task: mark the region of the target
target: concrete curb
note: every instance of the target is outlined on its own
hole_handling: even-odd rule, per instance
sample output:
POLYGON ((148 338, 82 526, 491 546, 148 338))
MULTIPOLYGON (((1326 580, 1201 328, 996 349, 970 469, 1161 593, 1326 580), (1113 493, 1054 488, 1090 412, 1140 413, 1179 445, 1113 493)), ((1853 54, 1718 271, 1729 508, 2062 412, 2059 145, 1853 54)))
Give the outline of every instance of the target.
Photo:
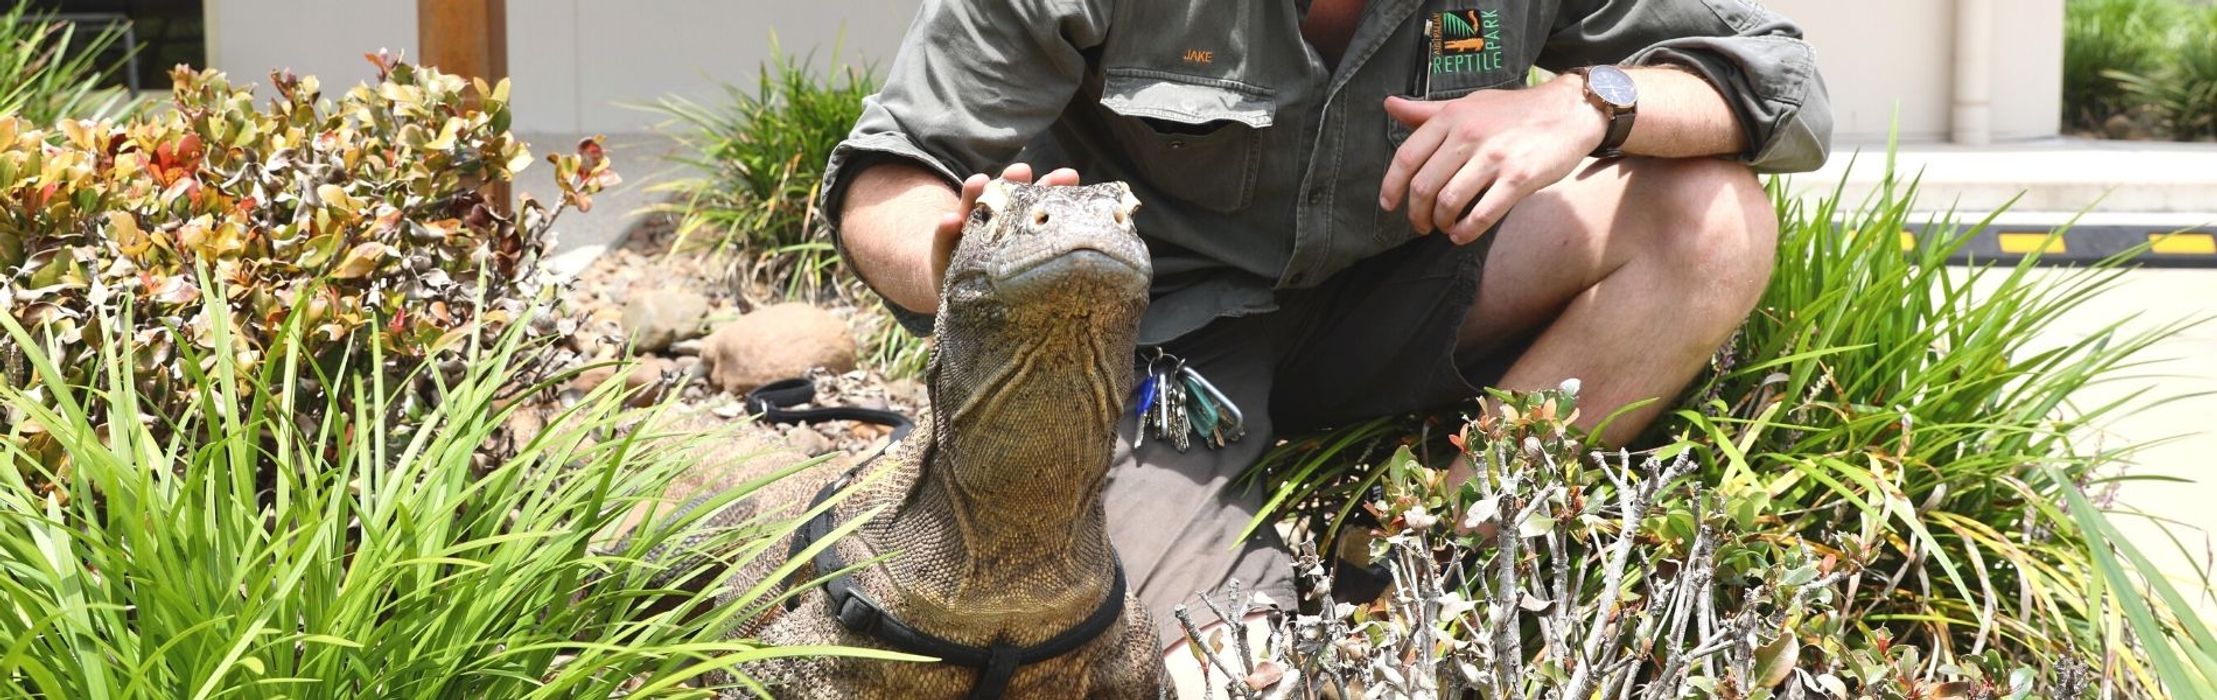
MULTIPOLYGON (((2217 268, 2217 214, 2080 215, 2065 213, 2013 213, 2000 216, 1974 232, 1949 255, 1948 263, 2013 265, 2030 256, 2043 266, 2084 266, 2124 257, 2128 266, 2156 268, 2217 268)), ((1949 243, 1987 217, 1958 213, 1913 214, 1900 238, 1904 252, 1949 243)))
MULTIPOLYGON (((1918 201, 1927 208, 1950 208, 1960 211, 2014 211, 2067 212, 2091 209, 2106 212, 2187 214, 2209 212, 2217 203, 2217 144, 2102 141, 2064 138, 1976 147, 1928 144, 1901 144, 1891 156, 1897 189, 1915 183, 1918 201)), ((1860 202, 1882 188, 1890 157, 1884 144, 1837 145, 1829 162, 1820 171, 1789 176, 1788 183, 1797 196, 1827 195, 1841 188, 1844 202, 1860 202)))

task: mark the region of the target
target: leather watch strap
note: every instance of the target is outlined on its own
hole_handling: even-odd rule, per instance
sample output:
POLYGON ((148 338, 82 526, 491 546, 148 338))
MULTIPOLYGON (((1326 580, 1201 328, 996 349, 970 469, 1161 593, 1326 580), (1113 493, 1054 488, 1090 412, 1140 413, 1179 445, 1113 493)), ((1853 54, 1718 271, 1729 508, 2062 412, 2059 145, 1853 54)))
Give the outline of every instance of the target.
POLYGON ((1605 159, 1623 156, 1622 147, 1631 134, 1637 111, 1637 98, 1630 105, 1616 105, 1596 92, 1592 84, 1593 67, 1580 67, 1571 71, 1582 79, 1585 100, 1602 114, 1608 121, 1603 140, 1592 153, 1591 157, 1605 159))
POLYGON ((1628 139, 1634 123, 1635 113, 1629 110, 1621 110, 1608 115, 1609 123, 1603 140, 1591 156, 1603 159, 1622 157, 1622 146, 1628 139))

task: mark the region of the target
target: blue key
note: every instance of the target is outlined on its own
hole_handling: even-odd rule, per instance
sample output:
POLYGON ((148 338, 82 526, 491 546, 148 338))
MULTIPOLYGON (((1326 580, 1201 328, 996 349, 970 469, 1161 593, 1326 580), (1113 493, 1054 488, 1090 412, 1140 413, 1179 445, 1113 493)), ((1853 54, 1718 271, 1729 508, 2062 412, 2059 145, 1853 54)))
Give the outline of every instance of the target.
POLYGON ((1142 383, 1138 389, 1138 401, 1135 415, 1145 418, 1152 408, 1157 394, 1156 377, 1150 374, 1142 383))

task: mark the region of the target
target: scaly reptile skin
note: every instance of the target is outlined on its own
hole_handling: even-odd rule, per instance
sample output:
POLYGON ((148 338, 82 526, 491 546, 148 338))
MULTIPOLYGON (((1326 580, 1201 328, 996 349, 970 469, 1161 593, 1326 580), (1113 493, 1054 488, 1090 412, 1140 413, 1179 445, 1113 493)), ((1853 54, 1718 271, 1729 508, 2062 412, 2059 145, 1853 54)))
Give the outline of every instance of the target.
MULTIPOLYGON (((836 508, 840 523, 876 507, 885 510, 836 545, 844 562, 891 558, 855 574, 857 585, 892 615, 919 630, 967 645, 1034 645, 1078 623, 1103 602, 1114 570, 1100 494, 1116 439, 1115 426, 1131 390, 1137 325, 1147 303, 1151 271, 1147 251, 1131 224, 1137 202, 1122 183, 1077 187, 1044 187, 994 182, 973 213, 948 268, 937 319, 938 346, 927 371, 930 405, 912 436, 871 464, 862 489, 836 508)), ((1019 669, 1006 694, 1011 698, 1161 698, 1160 648, 1145 609, 1127 593, 1121 621, 1079 651, 1019 669)), ((742 669, 780 698, 928 699, 965 697, 978 671, 958 666, 829 658, 796 658, 755 663, 742 669)), ((774 645, 835 645, 884 648, 876 639, 851 633, 837 622, 820 588, 803 592, 797 605, 731 632, 774 645)), ((730 524, 750 516, 796 516, 817 490, 843 470, 829 465, 781 480, 704 525, 730 524)), ((730 572, 718 594, 731 597, 764 579, 785 557, 768 555, 730 572)), ((696 488, 714 489, 743 480, 735 476, 698 478, 696 488)), ((759 473, 779 464, 749 464, 740 469, 759 473)), ((673 501, 689 501, 703 492, 670 494, 673 501)), ((785 553, 786 541, 767 551, 785 553)))

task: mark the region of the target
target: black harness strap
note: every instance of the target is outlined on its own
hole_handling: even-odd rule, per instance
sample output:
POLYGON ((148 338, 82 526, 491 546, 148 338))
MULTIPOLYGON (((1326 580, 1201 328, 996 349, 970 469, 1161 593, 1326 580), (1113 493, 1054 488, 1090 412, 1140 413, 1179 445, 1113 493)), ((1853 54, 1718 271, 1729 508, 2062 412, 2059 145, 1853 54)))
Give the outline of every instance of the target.
MULTIPOLYGON (((981 670, 968 699, 981 700, 1000 698, 1019 667, 1052 659, 1074 651, 1107 631, 1121 617, 1127 581, 1120 560, 1114 560, 1112 583, 1105 600, 1086 619, 1037 645, 1020 647, 997 643, 986 647, 963 645, 914 628, 894 617, 856 587, 851 575, 843 574, 824 582, 824 589, 839 622, 850 631, 878 639, 901 651, 939 658, 944 663, 981 670)), ((835 526, 832 509, 826 509, 804 525, 794 538, 788 557, 799 557, 809 545, 829 535, 835 526)), ((810 561, 819 575, 847 568, 833 547, 824 547, 810 561)), ((859 468, 823 488, 810 504, 812 509, 825 503, 851 480, 859 468)), ((788 609, 797 605, 797 600, 788 599, 788 609)))
MULTIPOLYGON (((842 574, 822 584, 837 619, 850 631, 875 638, 900 651, 939 658, 944 663, 979 669, 979 674, 968 697, 974 700, 1001 698, 1019 667, 1063 656, 1097 638, 1115 624, 1123 611, 1126 583, 1121 561, 1112 559, 1114 576, 1106 599, 1085 620, 1039 644, 1025 647, 997 643, 984 647, 964 645, 922 631, 903 623, 858 589, 850 575, 842 574)), ((852 407, 827 407, 794 411, 790 407, 814 401, 813 384, 804 379, 788 379, 766 385, 747 394, 746 405, 764 421, 784 423, 854 420, 893 427, 891 442, 902 440, 913 428, 913 422, 896 412, 852 407)), ((795 533, 788 558, 799 558, 809 546, 829 536, 835 526, 833 509, 826 508, 795 533)), ((833 547, 826 546, 810 560, 818 576, 848 568, 833 547)), ((811 510, 822 505, 843 488, 864 468, 859 466, 823 488, 810 503, 811 510)), ((798 598, 788 598, 787 610, 797 608, 798 598)))
MULTIPOLYGON (((1122 614, 1126 588, 1125 571, 1112 549, 1113 578, 1107 597, 1088 617, 1072 627, 1036 645, 1021 647, 997 643, 984 647, 964 645, 916 629, 899 620, 857 588, 850 574, 842 574, 822 584, 836 617, 850 631, 875 638, 900 651, 939 658, 944 663, 979 669, 969 700, 1001 699, 1018 668, 1062 656, 1094 640, 1114 625, 1122 614)), ((855 407, 826 407, 798 410, 789 407, 814 401, 814 385, 806 379, 786 379, 763 386, 746 395, 747 408, 764 420, 780 424, 849 419, 892 427, 891 443, 897 443, 913 430, 913 421, 896 412, 855 407)), ((809 546, 829 536, 835 526, 833 509, 826 508, 795 533, 788 559, 800 557, 809 546)), ((810 560, 817 575, 847 569, 833 547, 826 546, 810 560)), ((866 462, 825 486, 810 503, 810 510, 823 505, 867 466, 866 462)), ((798 598, 787 599, 787 610, 797 608, 798 598)))

